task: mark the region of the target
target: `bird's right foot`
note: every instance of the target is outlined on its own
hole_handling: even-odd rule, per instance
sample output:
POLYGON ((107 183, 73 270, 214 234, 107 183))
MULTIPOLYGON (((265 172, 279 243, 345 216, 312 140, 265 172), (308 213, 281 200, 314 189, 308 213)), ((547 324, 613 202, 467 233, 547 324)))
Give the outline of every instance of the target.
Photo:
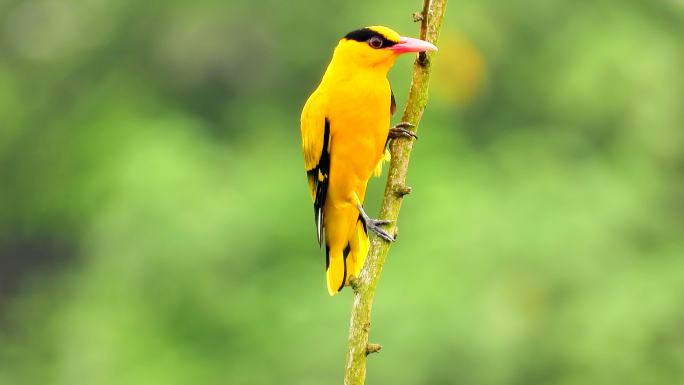
POLYGON ((418 139, 417 134, 409 129, 416 126, 408 122, 402 122, 390 128, 389 135, 390 139, 402 138, 413 139, 418 139))

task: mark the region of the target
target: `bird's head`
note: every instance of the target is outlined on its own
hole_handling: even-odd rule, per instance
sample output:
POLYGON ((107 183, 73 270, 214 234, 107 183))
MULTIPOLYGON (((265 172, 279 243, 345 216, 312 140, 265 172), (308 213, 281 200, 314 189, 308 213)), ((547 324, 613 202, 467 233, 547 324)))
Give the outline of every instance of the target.
POLYGON ((432 51, 436 51, 437 47, 430 43, 422 40, 408 37, 403 37, 393 30, 387 27, 381 26, 372 26, 353 31, 349 33, 341 39, 335 51, 335 56, 341 56, 345 61, 352 62, 362 67, 385 67, 389 69, 399 55, 406 53, 432 51))

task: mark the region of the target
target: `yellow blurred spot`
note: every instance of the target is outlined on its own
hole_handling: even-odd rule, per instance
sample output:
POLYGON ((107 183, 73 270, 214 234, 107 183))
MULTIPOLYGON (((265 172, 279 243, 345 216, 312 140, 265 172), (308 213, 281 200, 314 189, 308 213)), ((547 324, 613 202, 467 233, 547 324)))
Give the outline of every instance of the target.
POLYGON ((464 105, 471 103, 482 91, 486 83, 487 75, 486 63, 480 51, 466 36, 454 31, 445 31, 439 41, 439 55, 434 67, 434 91, 449 103, 464 105))

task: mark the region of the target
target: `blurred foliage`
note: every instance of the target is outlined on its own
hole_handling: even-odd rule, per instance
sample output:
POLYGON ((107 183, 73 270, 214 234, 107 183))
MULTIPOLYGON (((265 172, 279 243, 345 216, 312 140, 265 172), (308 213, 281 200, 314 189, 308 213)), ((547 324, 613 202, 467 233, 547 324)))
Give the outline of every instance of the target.
MULTIPOLYGON (((3 0, 0 9, 0 384, 330 384, 342 382, 351 291, 330 299, 325 291, 323 252, 317 247, 299 145, 298 113, 324 69, 336 40, 351 29, 381 23, 413 36, 418 29, 409 18, 420 2, 286 2, 42 0, 3 0)), ((675 384, 684 378, 684 112, 684 3, 677 0, 592 1, 451 1, 432 83, 432 94, 408 177, 415 191, 406 201, 400 219, 401 234, 390 255, 378 292, 371 338, 386 348, 370 361, 368 384, 675 384)), ((400 107, 404 103, 412 60, 403 57, 390 75, 400 107)), ((372 181, 367 206, 376 211, 383 183, 372 181)))

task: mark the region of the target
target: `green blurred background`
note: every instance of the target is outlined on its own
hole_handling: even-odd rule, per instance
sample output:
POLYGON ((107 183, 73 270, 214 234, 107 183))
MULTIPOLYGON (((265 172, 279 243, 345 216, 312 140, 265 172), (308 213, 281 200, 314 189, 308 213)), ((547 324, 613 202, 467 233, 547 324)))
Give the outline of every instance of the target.
MULTIPOLYGON (((415 37, 418 27, 410 18, 421 2, 369 1, 303 2, 265 1, 0 0, 0 384, 341 384, 351 300, 350 290, 330 299, 325 288, 323 251, 317 246, 299 139, 299 112, 316 84, 340 35, 364 25, 383 24, 415 37)), ((529 0, 514 1, 451 0, 435 63, 430 99, 407 179, 415 192, 406 199, 400 218, 401 235, 391 250, 377 293, 370 340, 384 344, 382 354, 370 358, 367 384, 678 384, 684 379, 684 2, 676 0, 593 1, 529 0)), ((400 58, 390 77, 401 110, 406 100, 412 58, 400 58)), ((366 205, 377 213, 385 177, 372 181, 366 205)))

